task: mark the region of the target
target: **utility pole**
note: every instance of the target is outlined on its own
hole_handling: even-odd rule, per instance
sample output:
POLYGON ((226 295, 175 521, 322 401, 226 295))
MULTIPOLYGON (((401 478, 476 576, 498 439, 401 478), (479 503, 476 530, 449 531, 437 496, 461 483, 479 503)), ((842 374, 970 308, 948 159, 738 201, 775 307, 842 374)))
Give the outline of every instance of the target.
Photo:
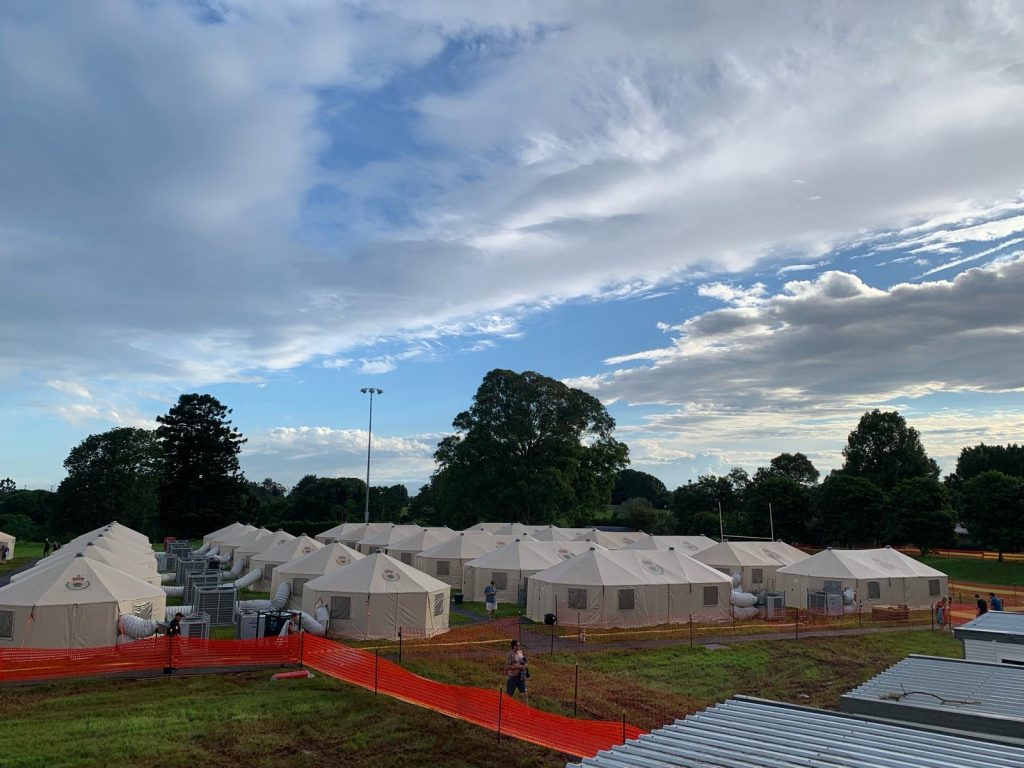
POLYGON ((367 459, 366 486, 366 492, 364 514, 364 522, 368 524, 370 519, 369 514, 370 482, 370 465, 372 438, 372 418, 373 396, 383 394, 383 390, 375 387, 360 388, 361 393, 370 395, 368 436, 367 459))

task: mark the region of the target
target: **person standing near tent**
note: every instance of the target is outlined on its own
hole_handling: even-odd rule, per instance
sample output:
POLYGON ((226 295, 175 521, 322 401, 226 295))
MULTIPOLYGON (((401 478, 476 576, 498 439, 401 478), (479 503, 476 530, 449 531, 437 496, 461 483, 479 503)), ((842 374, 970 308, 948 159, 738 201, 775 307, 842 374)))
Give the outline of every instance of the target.
POLYGON ((43 552, 43 556, 45 557, 49 555, 51 549, 51 545, 48 537, 44 539, 43 552))
POLYGON ((992 611, 1002 611, 1003 607, 1002 600, 995 593, 991 592, 989 594, 989 601, 992 611))
POLYGON ((977 616, 981 616, 988 612, 988 605, 985 599, 976 594, 975 596, 976 600, 977 608, 977 616))
POLYGON ((936 622, 940 630, 944 627, 945 613, 945 598, 941 598, 937 603, 935 607, 935 614, 936 622))
POLYGON ((5 541, 0 542, 0 562, 6 562, 9 556, 10 550, 8 543, 5 541))
POLYGON ((518 689, 523 695, 524 701, 528 706, 528 697, 526 680, 529 675, 527 661, 518 640, 511 640, 511 649, 507 657, 506 670, 507 674, 506 689, 507 695, 513 696, 518 689))
POLYGON ((497 609, 497 601, 496 588, 493 580, 484 589, 485 603, 485 607, 488 613, 488 619, 492 620, 497 609))
POLYGON ((167 637, 177 637, 181 635, 181 630, 180 623, 183 616, 183 612, 176 612, 172 621, 168 624, 167 633, 167 637))

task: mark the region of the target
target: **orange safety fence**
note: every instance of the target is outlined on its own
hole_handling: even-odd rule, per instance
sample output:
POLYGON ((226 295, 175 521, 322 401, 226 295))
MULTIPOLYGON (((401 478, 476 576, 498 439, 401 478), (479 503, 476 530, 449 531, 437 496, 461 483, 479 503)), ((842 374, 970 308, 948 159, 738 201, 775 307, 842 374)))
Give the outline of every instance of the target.
MULTIPOLYGON (((928 555, 941 557, 986 560, 999 560, 999 553, 995 551, 941 548, 939 549, 929 549, 928 555)), ((1003 552, 1002 557, 1003 561, 1020 563, 1024 562, 1024 553, 1011 553, 1003 552)), ((898 551, 911 555, 917 556, 921 554, 920 549, 916 547, 897 547, 898 551)))
POLYGON ((297 633, 286 637, 249 640, 208 640, 160 636, 112 647, 71 649, 0 648, 0 682, 17 682, 175 669, 302 664, 337 679, 507 735, 577 757, 592 757, 598 752, 639 736, 644 731, 625 722, 578 719, 534 709, 511 697, 492 690, 437 682, 417 675, 371 651, 353 648, 306 633, 297 633))
POLYGON ((973 595, 978 595, 988 600, 991 592, 1000 597, 1004 606, 1024 606, 1024 587, 1019 587, 1015 585, 992 585, 949 579, 949 593, 956 596, 959 602, 968 602, 973 599, 973 595))

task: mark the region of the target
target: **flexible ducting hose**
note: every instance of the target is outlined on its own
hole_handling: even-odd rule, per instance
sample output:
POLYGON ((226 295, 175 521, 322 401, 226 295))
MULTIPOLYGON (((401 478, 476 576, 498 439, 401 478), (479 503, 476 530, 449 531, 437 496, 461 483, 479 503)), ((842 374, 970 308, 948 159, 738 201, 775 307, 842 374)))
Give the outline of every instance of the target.
POLYGON ((166 584, 175 581, 176 577, 176 574, 172 572, 167 572, 165 573, 160 573, 160 580, 162 584, 166 584))
POLYGON ((282 582, 279 586, 271 602, 271 604, 273 609, 279 611, 284 609, 289 601, 291 589, 289 582, 282 582))
POLYGON ((304 631, 319 636, 325 635, 329 618, 329 612, 326 606, 321 603, 316 607, 316 617, 311 616, 307 613, 301 611, 301 625, 304 631))
POLYGON ((236 609, 240 611, 244 610, 267 611, 272 610, 272 604, 270 600, 243 600, 237 602, 236 609))
POLYGON ((165 608, 165 621, 170 622, 179 611, 184 616, 188 616, 192 614, 193 610, 193 606, 187 605, 183 605, 181 606, 169 606, 165 608))
POLYGON ((205 555, 209 550, 211 554, 216 554, 216 552, 212 552, 210 547, 210 543, 206 541, 201 547, 197 549, 192 551, 192 555, 197 557, 205 555))
POLYGON ((138 616, 132 615, 122 615, 119 619, 119 627, 120 633, 135 639, 139 639, 148 637, 154 634, 157 628, 157 621, 149 619, 144 619, 138 616))
POLYGON ((235 562, 227 573, 226 576, 233 579, 237 578, 241 575, 244 568, 244 560, 240 559, 235 562))
POLYGON ((262 568, 252 568, 246 575, 235 581, 223 584, 222 586, 230 586, 238 590, 246 588, 259 581, 262 577, 262 568))
POLYGON ((118 646, 124 645, 135 642, 137 640, 129 635, 123 634, 119 634, 116 639, 115 644, 118 646))
POLYGON ((162 588, 168 597, 184 597, 184 586, 162 586, 162 588))

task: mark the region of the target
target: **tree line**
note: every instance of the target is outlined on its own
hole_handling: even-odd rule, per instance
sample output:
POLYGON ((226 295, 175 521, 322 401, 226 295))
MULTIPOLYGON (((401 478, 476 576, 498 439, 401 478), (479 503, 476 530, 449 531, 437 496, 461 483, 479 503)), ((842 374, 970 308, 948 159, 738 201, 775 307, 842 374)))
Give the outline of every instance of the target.
MULTIPOLYGON (((923 550, 955 544, 954 524, 964 522, 975 544, 1009 552, 1024 547, 1024 446, 976 446, 963 448, 955 472, 940 481, 940 468, 926 453, 918 433, 897 411, 864 413, 843 450, 843 465, 823 479, 804 453, 782 453, 750 475, 738 466, 724 475, 703 475, 671 491, 655 476, 629 468, 629 447, 614 437, 615 422, 597 398, 537 373, 497 369, 486 374, 468 409, 455 416, 452 433, 438 443, 433 476, 412 499, 403 485, 370 488, 371 519, 465 528, 479 521, 518 521, 526 524, 575 526, 617 522, 652 533, 770 536, 793 542, 847 546, 886 543, 919 545, 923 550)), ((244 478, 237 458, 245 439, 229 420, 230 410, 208 394, 189 394, 161 417, 155 430, 120 428, 88 437, 72 449, 64 464, 68 474, 56 492, 18 490, 11 479, 0 481, 0 529, 25 538, 67 537, 114 519, 151 535, 197 536, 238 519, 295 533, 313 533, 345 521, 362 520, 367 490, 362 479, 305 476, 290 490, 268 477, 258 484, 244 478)))

